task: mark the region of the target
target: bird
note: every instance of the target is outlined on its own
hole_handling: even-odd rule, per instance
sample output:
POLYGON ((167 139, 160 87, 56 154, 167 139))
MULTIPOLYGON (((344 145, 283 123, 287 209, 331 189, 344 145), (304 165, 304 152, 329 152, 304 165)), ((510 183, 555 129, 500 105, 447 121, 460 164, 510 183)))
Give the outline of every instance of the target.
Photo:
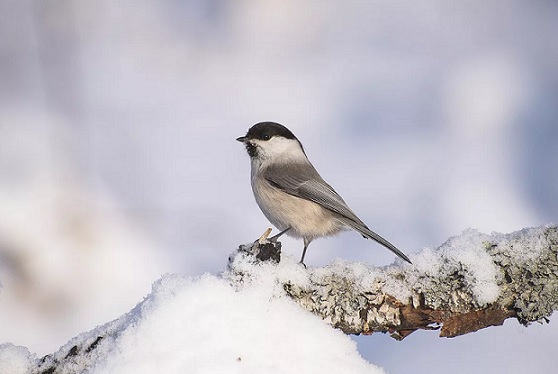
POLYGON ((236 140, 244 144, 251 161, 251 186, 256 202, 265 216, 280 232, 269 240, 275 241, 284 234, 296 238, 302 238, 304 245, 300 262, 303 266, 308 246, 314 239, 331 236, 350 229, 357 231, 365 238, 374 240, 394 253, 406 262, 411 263, 410 259, 394 245, 370 229, 349 207, 343 199, 321 176, 309 160, 301 142, 288 128, 278 123, 266 121, 257 123, 250 128, 245 136, 238 137, 236 140))

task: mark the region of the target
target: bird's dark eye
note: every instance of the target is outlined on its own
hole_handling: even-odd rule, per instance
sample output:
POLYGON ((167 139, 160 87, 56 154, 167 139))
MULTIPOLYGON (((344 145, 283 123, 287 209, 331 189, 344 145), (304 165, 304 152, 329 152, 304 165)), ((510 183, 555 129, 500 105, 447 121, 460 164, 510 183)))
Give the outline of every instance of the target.
POLYGON ((262 139, 266 141, 269 140, 270 140, 271 136, 268 134, 264 134, 262 137, 262 139))

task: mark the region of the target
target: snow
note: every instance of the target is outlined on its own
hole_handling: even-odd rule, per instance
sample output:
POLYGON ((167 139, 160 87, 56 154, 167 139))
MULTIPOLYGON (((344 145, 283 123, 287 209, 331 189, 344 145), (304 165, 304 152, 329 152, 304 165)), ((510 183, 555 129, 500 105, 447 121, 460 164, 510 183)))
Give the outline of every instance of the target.
MULTIPOLYGON (((242 289, 235 289, 227 278, 206 274, 195 278, 173 274, 165 275, 154 284, 151 293, 131 311, 116 320, 72 339, 46 362, 63 361, 73 346, 88 348, 99 336, 103 336, 90 355, 76 355, 77 359, 69 362, 59 368, 57 373, 80 373, 86 370, 90 373, 182 373, 186 372, 207 373, 292 373, 296 372, 315 373, 383 373, 381 369, 365 361, 357 351, 355 343, 341 332, 333 329, 315 316, 303 310, 273 286, 277 284, 276 271, 269 271, 277 267, 285 277, 289 268, 295 273, 300 273, 301 265, 291 263, 278 267, 263 264, 254 276, 254 282, 247 282, 242 289)), ((6 373, 8 368, 16 368, 22 372, 32 358, 26 350, 5 344, 0 352, 0 372, 6 373)))
POLYGON ((24 347, 14 345, 10 343, 0 344, 0 373, 7 374, 27 374, 31 370, 34 360, 28 349, 24 347))
MULTIPOLYGON (((387 284, 385 290, 400 300, 407 300, 411 294, 410 283, 414 289, 430 289, 433 282, 442 279, 446 279, 455 274, 462 276, 466 291, 470 291, 474 298, 474 302, 481 307, 496 301, 499 295, 499 287, 497 283, 499 274, 496 266, 487 250, 487 245, 501 241, 506 236, 496 233, 490 235, 484 234, 472 229, 467 229, 462 234, 450 238, 437 249, 425 248, 420 253, 409 255, 413 264, 409 265, 403 281, 387 284)), ((387 272, 396 270, 388 268, 387 272)))
POLYGON ((495 240, 499 241, 500 252, 503 252, 512 256, 516 259, 520 259, 525 263, 538 257, 543 249, 546 241, 543 235, 545 228, 555 227, 557 224, 549 223, 550 224, 535 228, 526 228, 508 235, 494 234, 495 240), (528 235, 524 235, 527 233, 531 233, 528 235))
MULTIPOLYGON (((396 281, 386 283, 382 282, 382 286, 385 291, 403 302, 410 300, 412 290, 427 289, 432 289, 432 283, 447 278, 456 273, 463 276, 464 291, 468 290, 472 293, 475 303, 480 307, 496 301, 499 295, 499 288, 497 283, 498 271, 491 256, 487 251, 487 243, 494 243, 502 241, 507 243, 517 237, 516 232, 508 236, 496 233, 489 235, 481 233, 476 230, 470 229, 449 239, 437 249, 426 248, 418 253, 408 254, 413 264, 408 264, 399 259, 395 259, 395 266, 389 266, 382 269, 362 262, 351 262, 339 259, 322 268, 311 269, 311 277, 315 283, 324 284, 332 272, 342 274, 355 281, 354 287, 360 288, 363 292, 377 287, 378 279, 385 278, 391 273, 400 273, 399 277, 390 277, 396 281)), ((515 253, 525 247, 516 244, 515 253)), ((543 230, 543 228, 538 228, 530 230, 543 230)), ((534 244, 528 242, 523 245, 534 244)))
POLYGON ((425 273, 444 277, 444 274, 448 275, 458 271, 464 275, 464 282, 471 290, 479 306, 483 306, 495 301, 499 294, 499 289, 497 283, 497 278, 498 272, 493 260, 486 250, 486 243, 493 241, 492 236, 480 233, 476 230, 469 229, 465 231, 460 235, 451 238, 436 251, 425 255, 426 258, 417 258, 416 270, 416 274, 420 274, 425 273))

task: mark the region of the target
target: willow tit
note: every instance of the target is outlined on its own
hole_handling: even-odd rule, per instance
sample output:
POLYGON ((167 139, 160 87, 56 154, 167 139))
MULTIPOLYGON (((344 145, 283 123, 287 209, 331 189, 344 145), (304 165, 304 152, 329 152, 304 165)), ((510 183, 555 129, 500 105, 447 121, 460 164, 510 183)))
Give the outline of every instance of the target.
POLYGON ((347 205, 341 197, 329 184, 325 182, 308 159, 302 145, 292 132, 282 125, 274 122, 260 122, 251 127, 246 135, 235 139, 244 143, 251 160, 251 185, 257 203, 268 220, 281 231, 271 239, 275 240, 285 233, 290 236, 303 239, 304 246, 300 262, 304 264, 304 258, 310 242, 316 238, 334 235, 342 231, 350 229, 356 230, 365 238, 372 239, 384 246, 409 263, 409 258, 389 242, 368 228, 347 205))

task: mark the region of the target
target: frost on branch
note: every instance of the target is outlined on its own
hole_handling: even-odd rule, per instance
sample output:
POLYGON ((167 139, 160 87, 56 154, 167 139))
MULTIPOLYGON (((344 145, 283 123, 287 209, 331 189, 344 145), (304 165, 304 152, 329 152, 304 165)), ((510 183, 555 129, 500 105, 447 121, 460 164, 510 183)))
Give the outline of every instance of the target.
POLYGON ((373 332, 389 332, 395 339, 402 339, 417 329, 441 329, 440 336, 453 337, 503 323, 506 318, 515 317, 522 324, 545 321, 558 306, 558 231, 556 225, 526 229, 509 234, 482 234, 474 230, 468 230, 458 236, 451 238, 437 249, 428 249, 411 256, 413 266, 397 260, 396 264, 382 268, 359 263, 337 261, 328 267, 303 269, 299 264, 281 262, 275 265, 265 264, 254 257, 262 251, 268 252, 276 245, 275 263, 280 257, 280 243, 272 243, 260 240, 251 245, 241 246, 229 262, 229 275, 233 282, 244 283, 262 279, 262 271, 268 276, 272 273, 286 294, 307 310, 311 311, 333 326, 351 334, 369 334, 373 332))

